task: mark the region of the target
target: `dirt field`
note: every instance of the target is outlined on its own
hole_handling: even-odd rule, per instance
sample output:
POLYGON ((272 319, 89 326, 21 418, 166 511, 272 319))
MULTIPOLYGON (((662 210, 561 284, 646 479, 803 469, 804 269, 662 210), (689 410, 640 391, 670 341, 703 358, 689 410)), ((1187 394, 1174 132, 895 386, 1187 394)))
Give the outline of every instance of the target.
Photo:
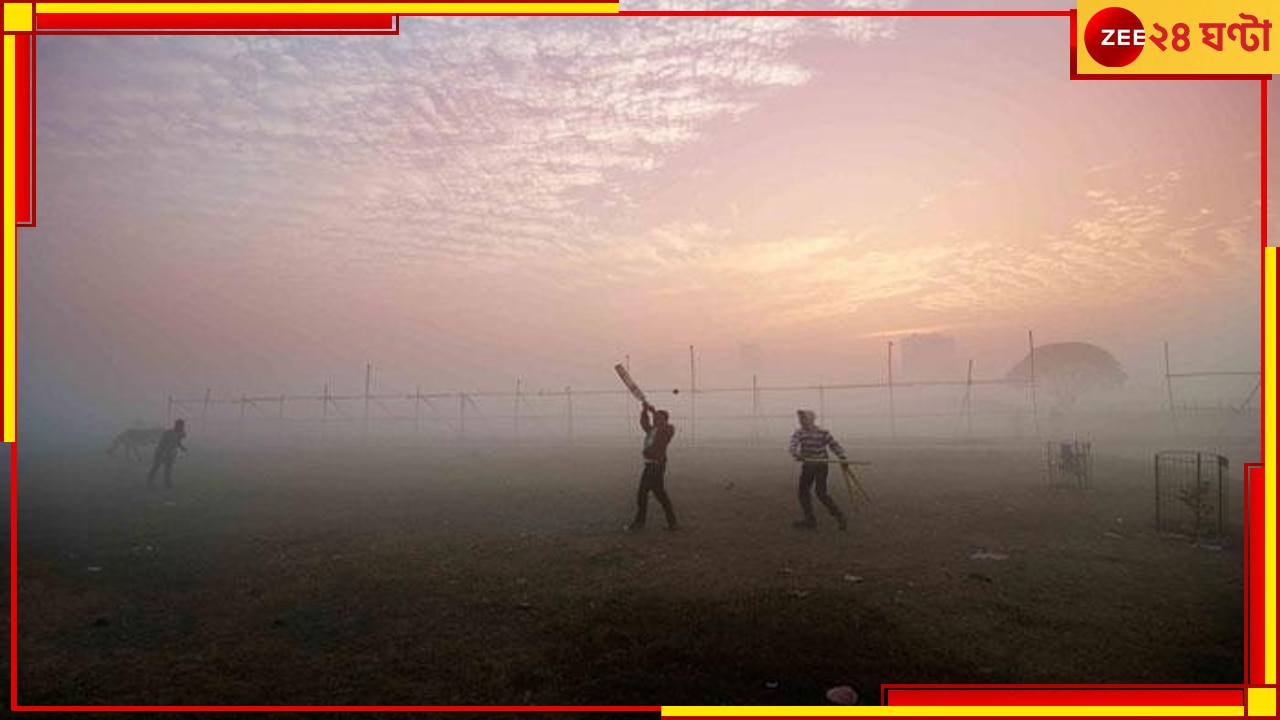
MULTIPOLYGON (((1038 450, 886 447, 859 452, 875 464, 863 476, 871 497, 844 535, 823 515, 817 533, 793 530, 796 467, 774 449, 673 449, 667 485, 686 530, 666 534, 655 504, 646 534, 625 534, 641 463, 632 448, 337 451, 256 451, 242 455, 202 450, 193 437, 193 453, 179 461, 174 492, 144 490, 142 463, 91 456, 19 458, 19 699, 25 704, 823 704, 827 687, 849 684, 875 704, 881 683, 947 682, 968 683, 1234 683, 1243 679, 1243 588, 1238 467, 1233 466, 1233 538, 1219 551, 1153 534, 1151 463, 1100 455, 1091 492, 1046 488, 1038 450), (973 559, 982 549, 1007 559, 973 559)), ((843 486, 832 486, 839 503, 851 505, 843 486)))

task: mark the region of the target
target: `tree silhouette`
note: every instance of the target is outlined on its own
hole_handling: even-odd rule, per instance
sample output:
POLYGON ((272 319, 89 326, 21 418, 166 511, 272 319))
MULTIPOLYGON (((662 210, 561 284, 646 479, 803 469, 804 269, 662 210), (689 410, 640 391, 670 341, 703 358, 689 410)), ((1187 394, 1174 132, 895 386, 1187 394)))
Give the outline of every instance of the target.
POLYGON ((1081 342, 1065 342, 1045 345, 1034 350, 1034 363, 1030 354, 1012 368, 1006 376, 1007 380, 1027 382, 1031 380, 1033 364, 1036 385, 1047 388, 1054 408, 1061 411, 1069 411, 1083 395, 1099 390, 1117 388, 1128 378, 1118 361, 1107 351, 1095 345, 1081 342))

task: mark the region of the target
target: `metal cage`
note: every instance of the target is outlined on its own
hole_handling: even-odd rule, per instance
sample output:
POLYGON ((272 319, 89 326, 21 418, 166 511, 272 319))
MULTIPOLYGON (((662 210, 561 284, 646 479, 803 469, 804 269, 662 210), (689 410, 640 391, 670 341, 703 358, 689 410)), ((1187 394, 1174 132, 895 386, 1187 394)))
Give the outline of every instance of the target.
POLYGON ((1156 453, 1154 462, 1155 482, 1155 516, 1157 531, 1161 533, 1184 536, 1197 540, 1204 538, 1221 539, 1225 537, 1228 490, 1228 458, 1217 454, 1197 451, 1164 451, 1156 453))
POLYGON ((1067 486, 1083 490, 1091 486, 1093 463, 1091 442, 1074 441, 1050 441, 1045 444, 1045 473, 1048 484, 1052 486, 1067 486))

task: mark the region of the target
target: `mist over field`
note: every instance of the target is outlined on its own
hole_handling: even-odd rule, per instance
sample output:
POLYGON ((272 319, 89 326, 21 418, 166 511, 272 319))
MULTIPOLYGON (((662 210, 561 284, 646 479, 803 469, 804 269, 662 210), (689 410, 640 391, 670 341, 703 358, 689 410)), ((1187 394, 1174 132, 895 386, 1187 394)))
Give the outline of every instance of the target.
MULTIPOLYGON (((27 703, 824 704, 829 688, 847 686, 872 705, 882 683, 1238 683, 1243 672, 1242 465, 1260 460, 1259 84, 1222 82, 1070 82, 1064 18, 640 17, 411 18, 392 37, 41 36, 37 45, 39 226, 18 234, 18 353, 20 692, 27 703), (844 533, 818 504, 816 530, 796 529, 798 464, 787 453, 799 409, 810 409, 856 462, 856 478, 831 465, 829 494, 849 519, 844 533), (646 435, 614 364, 622 363, 675 427, 666 479, 681 531, 667 534, 654 500, 645 532, 631 532, 646 435), (187 434, 168 488, 152 466, 160 430, 183 418, 187 434)), ((905 1, 829 0, 805 9, 903 8, 905 1)))

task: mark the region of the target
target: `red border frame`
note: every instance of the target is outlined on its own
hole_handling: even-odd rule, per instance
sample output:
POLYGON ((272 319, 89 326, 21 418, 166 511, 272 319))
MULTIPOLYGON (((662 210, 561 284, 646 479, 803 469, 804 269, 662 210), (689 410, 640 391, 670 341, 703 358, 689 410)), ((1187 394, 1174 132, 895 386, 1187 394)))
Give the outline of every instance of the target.
MULTIPOLYGON (((143 14, 129 16, 129 25, 119 15, 91 14, 64 15, 51 26, 41 27, 40 16, 33 13, 33 32, 18 34, 17 189, 19 226, 35 226, 35 36, 43 34, 399 34, 399 15, 342 14, 343 24, 323 13, 289 15, 143 14), (373 25, 384 20, 392 24, 387 30, 373 25)), ((1196 705, 1245 706, 1245 686, 1017 685, 885 685, 880 689, 883 703, 898 705, 1037 705, 1056 706, 1122 705, 1173 706, 1196 705)), ((373 711, 606 711, 657 712, 660 706, 80 706, 22 706, 17 702, 17 443, 10 445, 10 641, 10 707, 16 711, 205 711, 221 712, 280 711, 368 712, 373 711)), ((1076 69, 1076 10, 1055 11, 978 10, 891 11, 619 11, 624 16, 769 16, 974 17, 1070 17, 1070 77, 1074 80, 1192 79, 1197 80, 1261 80, 1261 244, 1264 261, 1267 238, 1267 75, 1080 75, 1076 69)), ((1265 608, 1262 583, 1249 582, 1252 574, 1264 572, 1266 487, 1262 465, 1248 465, 1246 471, 1245 532, 1246 684, 1264 684, 1262 621, 1265 608)), ((483 15, 548 15, 544 13, 487 13, 483 15)))
POLYGON ((1246 681, 1248 685, 1265 686, 1265 644, 1262 637, 1265 619, 1265 588, 1262 582, 1251 582, 1254 576, 1261 578, 1265 577, 1265 506, 1267 495, 1263 465, 1251 465, 1246 468, 1247 478, 1245 489, 1246 519, 1245 556, 1246 626, 1246 681))
POLYGON ((16 81, 15 148, 17 153, 15 178, 23 178, 26 182, 19 181, 16 188, 15 221, 18 226, 35 226, 35 155, 34 103, 35 39, 25 34, 16 36, 16 64, 15 71, 16 81))
POLYGON ((34 19, 34 32, 38 34, 62 31, 147 31, 221 30, 231 32, 254 31, 327 31, 344 34, 351 34, 358 31, 394 33, 398 30, 398 16, 389 14, 356 14, 350 13, 316 14, 268 13, 256 14, 141 13, 137 14, 101 13, 65 13, 37 14, 34 19))

